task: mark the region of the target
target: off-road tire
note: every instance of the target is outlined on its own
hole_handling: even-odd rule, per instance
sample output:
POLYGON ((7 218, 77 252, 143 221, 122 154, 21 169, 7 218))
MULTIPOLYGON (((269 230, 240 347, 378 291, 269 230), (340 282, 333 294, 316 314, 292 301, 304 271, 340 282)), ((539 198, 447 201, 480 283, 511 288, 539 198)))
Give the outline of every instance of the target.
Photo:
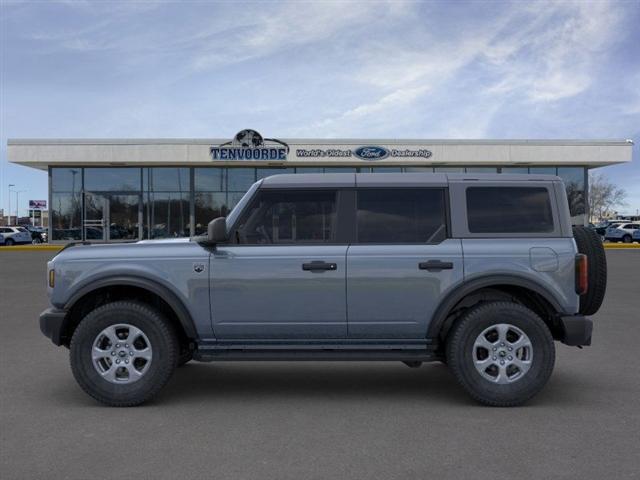
POLYGON ((605 251, 602 243, 598 235, 594 230, 585 227, 577 226, 573 228, 573 235, 577 246, 578 252, 587 255, 588 271, 588 289, 586 293, 580 296, 580 302, 579 311, 582 315, 589 316, 597 313, 603 302, 606 290, 607 282, 607 264, 605 251))
POLYGON ((475 400, 487 406, 506 407, 521 405, 540 392, 547 382, 553 370, 555 359, 555 348, 552 336, 548 328, 539 316, 524 306, 513 302, 492 302, 478 305, 464 314, 453 327, 447 339, 446 351, 447 365, 459 383, 475 400), (475 367, 473 357, 474 341, 485 329, 500 323, 511 324, 524 332, 531 342, 533 353, 530 369, 519 379, 507 384, 497 384, 483 377, 475 367))
POLYGON ((167 319, 159 312, 147 304, 134 301, 116 301, 99 307, 89 313, 80 323, 73 334, 70 346, 70 364, 75 379, 85 392, 100 402, 109 406, 120 407, 136 406, 152 398, 169 381, 177 362, 179 347, 175 333, 167 319), (119 385, 104 380, 94 367, 91 355, 94 340, 106 327, 123 323, 130 324, 142 330, 149 340, 153 351, 153 356, 149 369, 142 378, 132 383, 119 385))

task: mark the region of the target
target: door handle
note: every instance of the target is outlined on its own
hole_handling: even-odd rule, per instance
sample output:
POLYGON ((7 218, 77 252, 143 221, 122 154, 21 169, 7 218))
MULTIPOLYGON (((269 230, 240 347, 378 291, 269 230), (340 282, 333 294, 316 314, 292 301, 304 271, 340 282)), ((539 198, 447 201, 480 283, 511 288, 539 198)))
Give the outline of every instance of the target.
POLYGON ((434 271, 439 271, 447 269, 453 269, 453 262, 445 262, 437 260, 430 260, 426 262, 419 262, 419 269, 423 270, 434 271))
POLYGON ((313 261, 309 263, 302 263, 302 270, 307 271, 317 272, 326 271, 333 271, 337 270, 337 263, 329 263, 322 261, 313 261))

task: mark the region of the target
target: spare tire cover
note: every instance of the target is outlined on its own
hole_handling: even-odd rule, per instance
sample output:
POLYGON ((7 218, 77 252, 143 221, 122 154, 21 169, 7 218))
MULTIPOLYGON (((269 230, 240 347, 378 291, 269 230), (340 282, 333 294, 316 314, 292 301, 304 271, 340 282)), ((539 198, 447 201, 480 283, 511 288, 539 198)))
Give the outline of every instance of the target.
POLYGON ((585 227, 577 226, 573 228, 573 235, 577 246, 578 252, 586 255, 588 264, 588 289, 586 293, 580 296, 580 303, 579 312, 584 315, 592 315, 596 313, 602 304, 606 290, 607 280, 607 267, 605 251, 599 236, 594 230, 585 227))

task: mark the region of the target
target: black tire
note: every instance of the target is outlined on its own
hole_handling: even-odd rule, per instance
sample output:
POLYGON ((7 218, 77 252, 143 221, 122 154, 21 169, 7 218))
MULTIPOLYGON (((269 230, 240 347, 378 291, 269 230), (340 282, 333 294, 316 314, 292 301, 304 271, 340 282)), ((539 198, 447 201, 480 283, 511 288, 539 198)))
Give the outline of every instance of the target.
POLYGON ((555 348, 552 336, 547 326, 534 312, 519 304, 512 302, 492 302, 479 305, 469 310, 454 326, 447 340, 446 358, 448 366, 459 383, 473 398, 484 405, 500 407, 508 407, 520 405, 532 398, 545 386, 552 372, 555 361, 555 348), (483 377, 474 365, 474 343, 484 330, 501 323, 506 323, 516 327, 526 334, 531 343, 532 356, 529 370, 520 378, 510 383, 500 384, 483 377))
POLYGON ((632 238, 631 235, 625 235, 622 240, 624 244, 625 243, 630 243, 632 242, 632 238))
POLYGON ((7 246, 13 246, 15 242, 14 241, 13 239, 9 238, 10 239, 6 239, 5 244, 7 246))
POLYGON ((80 323, 73 334, 70 346, 70 361, 73 374, 77 382, 85 392, 100 402, 109 406, 122 407, 139 405, 154 396, 169 381, 177 362, 179 348, 177 339, 171 326, 164 316, 148 305, 133 301, 117 301, 99 307, 88 314, 80 323), (91 355, 93 344, 96 338, 105 328, 119 324, 129 324, 142 330, 149 340, 153 352, 153 356, 147 372, 137 381, 126 384, 118 384, 109 382, 103 378, 94 367, 91 355))
POLYGON ((32 240, 32 244, 37 245, 42 243, 41 239, 37 237, 32 240))
POLYGON ((588 270, 588 289, 586 293, 580 296, 580 302, 579 313, 588 316, 597 313, 603 302, 606 291, 607 281, 607 264, 605 250, 597 235, 593 230, 583 227, 577 226, 573 228, 574 238, 579 252, 587 256, 588 270))

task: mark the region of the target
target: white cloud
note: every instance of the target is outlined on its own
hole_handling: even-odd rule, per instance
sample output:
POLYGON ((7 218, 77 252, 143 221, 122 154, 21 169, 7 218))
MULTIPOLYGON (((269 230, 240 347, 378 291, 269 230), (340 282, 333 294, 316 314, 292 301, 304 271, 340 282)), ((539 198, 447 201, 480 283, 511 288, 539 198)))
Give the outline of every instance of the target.
POLYGON ((533 16, 531 21, 513 34, 498 37, 485 54, 500 80, 487 89, 487 93, 502 94, 518 93, 534 102, 554 101, 578 95, 589 88, 598 56, 615 38, 617 24, 621 19, 621 12, 607 1, 594 2, 565 2, 533 4, 540 8, 526 13, 533 16))

